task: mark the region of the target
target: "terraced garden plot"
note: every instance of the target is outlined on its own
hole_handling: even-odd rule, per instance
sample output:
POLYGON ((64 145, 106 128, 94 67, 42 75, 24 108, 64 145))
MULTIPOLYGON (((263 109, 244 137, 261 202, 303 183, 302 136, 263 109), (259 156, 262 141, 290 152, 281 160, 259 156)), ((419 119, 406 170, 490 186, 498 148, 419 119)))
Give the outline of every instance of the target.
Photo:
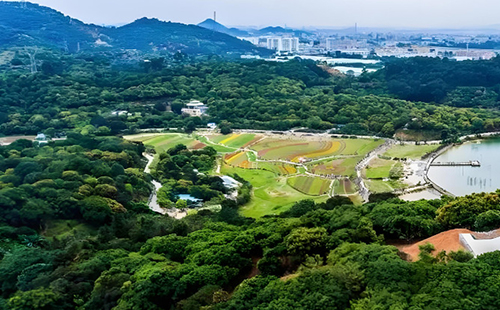
POLYGON ((222 144, 232 148, 243 148, 262 138, 262 136, 254 134, 231 134, 229 135, 219 135, 209 136, 209 139, 214 142, 222 144))
POLYGON ((286 160, 294 162, 299 162, 303 159, 312 159, 325 157, 334 155, 341 152, 345 146, 343 141, 332 140, 330 141, 308 141, 288 140, 273 139, 262 141, 251 147, 258 152, 259 157, 270 160, 286 160))
POLYGON ((392 147, 382 155, 387 157, 396 158, 402 158, 419 159, 423 156, 436 150, 440 145, 422 145, 407 144, 403 145, 396 145, 392 147))
POLYGON ((347 179, 342 179, 340 180, 334 180, 334 194, 337 195, 348 195, 353 194, 357 192, 357 188, 356 186, 351 180, 347 179))
POLYGON ((247 169, 253 169, 257 168, 257 163, 252 161, 250 161, 248 156, 249 152, 237 152, 233 153, 224 155, 224 160, 228 165, 247 169))
POLYGON ((355 174, 355 167, 362 158, 361 156, 352 157, 332 160, 321 162, 317 164, 313 164, 308 166, 310 171, 315 174, 322 175, 339 175, 350 176, 355 174))
POLYGON ((288 178, 287 183, 295 189, 305 194, 313 196, 317 196, 327 194, 332 181, 316 177, 300 176, 288 178))
POLYGON ((222 153, 231 153, 235 151, 235 150, 236 149, 212 143, 214 142, 210 140, 206 137, 202 136, 197 136, 197 138, 200 142, 205 144, 215 149, 217 152, 222 153))
POLYGON ((199 149, 205 147, 206 145, 190 136, 185 134, 175 133, 168 133, 164 134, 143 134, 128 136, 124 137, 125 139, 133 141, 138 141, 142 142, 146 145, 149 145, 155 148, 158 153, 165 151, 179 144, 183 144, 192 149, 199 149))
POLYGON ((292 175, 297 173, 297 169, 296 166, 289 164, 280 163, 266 162, 258 162, 257 165, 258 168, 261 169, 273 172, 279 175, 292 175))

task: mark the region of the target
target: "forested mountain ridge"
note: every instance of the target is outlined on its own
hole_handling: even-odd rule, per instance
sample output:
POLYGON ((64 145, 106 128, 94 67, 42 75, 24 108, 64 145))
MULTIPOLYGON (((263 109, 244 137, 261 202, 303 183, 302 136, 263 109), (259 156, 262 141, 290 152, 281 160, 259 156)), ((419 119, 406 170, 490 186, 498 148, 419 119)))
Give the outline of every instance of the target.
POLYGON ((214 54, 223 55, 227 53, 266 53, 266 50, 257 48, 250 43, 219 32, 212 31, 198 26, 178 23, 163 22, 155 19, 140 19, 130 24, 118 28, 89 25, 49 8, 30 3, 8 2, 0 2, 0 47, 25 46, 41 46, 55 48, 70 52, 77 52, 81 50, 91 50, 97 48, 112 48, 135 49, 147 52, 162 50, 173 53, 179 51, 188 54, 214 54))
POLYGON ((240 40, 232 36, 193 25, 186 25, 177 23, 165 22, 154 19, 142 18, 130 24, 117 28, 109 28, 103 29, 103 33, 107 34, 112 39, 110 44, 128 49, 149 50, 165 50, 171 52, 181 51, 188 54, 218 54, 222 52, 231 53, 243 53, 264 51, 263 49, 259 49, 249 42, 240 40))
POLYGON ((0 47, 34 45, 57 47, 61 49, 66 49, 70 51, 77 51, 79 44, 81 49, 90 48, 97 39, 101 27, 93 25, 87 25, 80 21, 64 15, 50 8, 29 3, 11 2, 2 2, 0 4, 0 47))
POLYGON ((214 20, 209 18, 202 22, 198 24, 198 26, 215 31, 228 34, 228 35, 235 36, 248 36, 249 34, 248 32, 235 28, 228 28, 214 20))

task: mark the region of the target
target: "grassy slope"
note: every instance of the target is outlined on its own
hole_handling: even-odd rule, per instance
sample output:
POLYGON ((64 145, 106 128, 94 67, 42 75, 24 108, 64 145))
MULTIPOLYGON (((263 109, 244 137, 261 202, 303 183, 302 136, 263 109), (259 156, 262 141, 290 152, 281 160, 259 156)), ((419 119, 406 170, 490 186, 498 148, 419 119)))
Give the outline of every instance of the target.
POLYGON ((437 149, 440 145, 415 145, 398 145, 394 146, 382 155, 389 157, 402 158, 419 159, 426 154, 432 152, 437 149))
POLYGON ((199 136, 197 136, 197 139, 202 142, 214 148, 217 152, 222 153, 231 153, 235 151, 235 149, 216 144, 213 144, 210 140, 205 137, 199 136))
POLYGON ((278 177, 274 173, 261 170, 253 170, 229 167, 224 165, 221 170, 221 174, 237 174, 242 177, 253 185, 253 194, 251 202, 241 208, 240 211, 244 216, 258 218, 270 214, 278 214, 289 209, 296 201, 307 199, 313 199, 317 201, 325 201, 328 197, 312 197, 301 193, 295 190, 286 183, 286 178, 278 177))
POLYGON ((322 195, 325 193, 320 190, 323 188, 325 189, 329 187, 332 181, 320 178, 314 177, 299 176, 293 177, 288 179, 288 183, 294 188, 303 193, 314 196, 322 195))
POLYGON ((359 139, 344 139, 346 140, 342 140, 346 143, 346 147, 341 153, 341 155, 364 155, 368 153, 379 146, 380 145, 384 143, 384 140, 379 140, 359 139))
POLYGON ((390 160, 385 160, 378 158, 376 158, 370 162, 368 167, 365 171, 366 178, 373 179, 378 179, 389 178, 389 173, 392 168, 398 162, 390 160))

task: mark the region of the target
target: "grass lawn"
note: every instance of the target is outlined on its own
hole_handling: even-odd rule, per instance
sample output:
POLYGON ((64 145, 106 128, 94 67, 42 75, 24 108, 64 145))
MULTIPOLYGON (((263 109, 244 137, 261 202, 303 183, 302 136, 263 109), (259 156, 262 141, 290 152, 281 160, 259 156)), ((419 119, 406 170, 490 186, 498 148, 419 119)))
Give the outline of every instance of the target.
POLYGON ((230 175, 235 173, 242 177, 253 185, 253 193, 252 200, 246 205, 241 207, 240 211, 243 216, 257 218, 271 214, 278 214, 289 209, 295 202, 305 199, 313 199, 318 202, 326 201, 327 197, 314 197, 300 193, 288 185, 285 177, 279 177, 275 174, 271 172, 262 170, 253 170, 229 167, 225 164, 221 169, 222 174, 230 175))
POLYGON ((257 160, 257 157, 255 153, 253 152, 247 152, 247 156, 249 161, 254 162, 257 160))
POLYGON ((423 156, 427 154, 436 150, 440 145, 416 145, 412 144, 410 145, 404 144, 406 145, 396 145, 391 148, 386 152, 382 155, 387 157, 396 158, 402 158, 419 159, 423 156))
POLYGON ((373 179, 378 179, 389 178, 390 172, 393 166, 397 164, 398 162, 390 160, 386 160, 378 158, 376 158, 371 161, 370 162, 367 168, 364 172, 366 177, 366 178, 373 179))
POLYGON ((388 181, 376 180, 370 179, 372 180, 369 180, 365 181, 368 188, 372 193, 383 193, 395 191, 394 190, 390 185, 388 181))
POLYGON ((383 193, 390 192, 407 187, 407 185, 406 185, 401 182, 397 180, 391 180, 387 181, 370 179, 370 180, 365 181, 368 188, 371 192, 376 193, 383 193))
POLYGON ((364 202, 362 197, 358 194, 353 194, 355 195, 349 195, 349 199, 352 201, 354 205, 362 205, 364 202))
POLYGON ((378 139, 380 140, 366 139, 343 139, 346 146, 344 150, 339 154, 346 155, 365 155, 379 146, 384 143, 384 140, 378 139))

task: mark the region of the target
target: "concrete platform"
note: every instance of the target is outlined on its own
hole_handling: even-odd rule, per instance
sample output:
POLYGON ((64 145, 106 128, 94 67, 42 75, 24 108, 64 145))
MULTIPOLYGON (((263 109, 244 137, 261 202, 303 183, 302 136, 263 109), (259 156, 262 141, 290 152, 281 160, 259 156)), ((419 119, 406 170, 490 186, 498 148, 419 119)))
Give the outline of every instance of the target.
POLYGON ((500 250, 500 237, 489 239, 477 239, 471 234, 460 234, 459 238, 461 243, 464 247, 466 249, 470 252, 476 257, 482 254, 495 251, 500 250))

